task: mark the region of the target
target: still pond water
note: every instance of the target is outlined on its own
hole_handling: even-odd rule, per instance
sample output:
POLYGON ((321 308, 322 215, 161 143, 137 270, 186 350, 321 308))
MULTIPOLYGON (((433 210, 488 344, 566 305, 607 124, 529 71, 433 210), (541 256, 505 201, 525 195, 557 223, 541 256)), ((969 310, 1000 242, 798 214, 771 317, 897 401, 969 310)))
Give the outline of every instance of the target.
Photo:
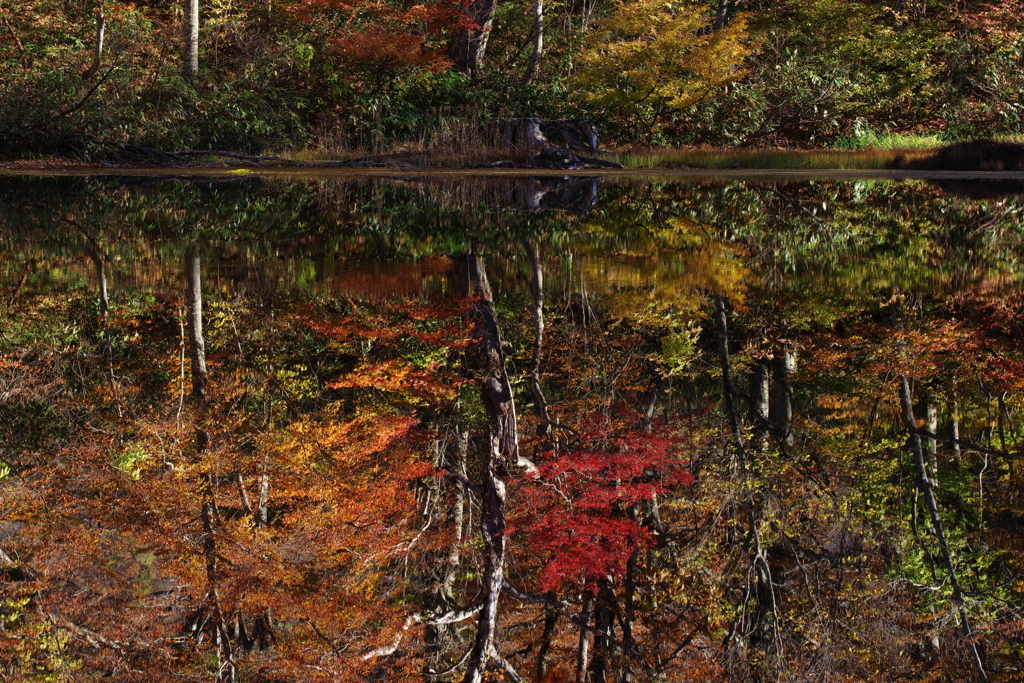
POLYGON ((1020 669, 1024 607, 1024 524, 1019 500, 1024 413, 1023 193, 1015 181, 691 179, 648 177, 395 177, 0 177, 0 561, 4 562, 0 670, 64 679, 235 680, 534 680, 538 681, 1011 679, 1020 669), (487 347, 491 322, 501 338, 487 347))

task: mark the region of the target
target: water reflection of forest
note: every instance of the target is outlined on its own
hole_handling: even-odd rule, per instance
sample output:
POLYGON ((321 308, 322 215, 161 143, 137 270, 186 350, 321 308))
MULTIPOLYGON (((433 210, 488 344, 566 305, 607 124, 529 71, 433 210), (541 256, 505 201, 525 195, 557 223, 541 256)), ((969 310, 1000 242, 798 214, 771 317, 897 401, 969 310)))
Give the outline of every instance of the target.
POLYGON ((3 592, 0 667, 11 678, 29 672, 52 680, 213 678, 217 680, 846 680, 1012 676, 1021 640, 1019 480, 1022 392, 1019 198, 973 199, 917 183, 858 182, 685 184, 578 180, 456 182, 408 179, 135 183, 107 179, 27 180, 0 185, 2 267, 0 549, 3 592))

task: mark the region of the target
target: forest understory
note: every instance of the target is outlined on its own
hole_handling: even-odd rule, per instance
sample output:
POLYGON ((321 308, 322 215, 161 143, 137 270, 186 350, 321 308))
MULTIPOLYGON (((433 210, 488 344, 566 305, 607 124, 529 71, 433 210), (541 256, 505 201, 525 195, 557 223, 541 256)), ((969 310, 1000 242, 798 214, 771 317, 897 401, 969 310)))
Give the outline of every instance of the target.
POLYGON ((914 150, 985 137, 1020 142, 1024 109, 1024 14, 1018 0, 961 4, 868 0, 803 0, 665 4, 649 0, 499 3, 494 0, 409 6, 402 3, 330 0, 272 3, 262 1, 123 4, 102 0, 5 0, 0 6, 0 160, 63 158, 98 163, 159 163, 153 150, 175 153, 209 150, 310 161, 386 163, 386 154, 415 166, 417 155, 429 155, 438 166, 518 161, 507 152, 524 147, 513 131, 521 121, 588 121, 600 131, 602 145, 620 152, 643 149, 914 150))

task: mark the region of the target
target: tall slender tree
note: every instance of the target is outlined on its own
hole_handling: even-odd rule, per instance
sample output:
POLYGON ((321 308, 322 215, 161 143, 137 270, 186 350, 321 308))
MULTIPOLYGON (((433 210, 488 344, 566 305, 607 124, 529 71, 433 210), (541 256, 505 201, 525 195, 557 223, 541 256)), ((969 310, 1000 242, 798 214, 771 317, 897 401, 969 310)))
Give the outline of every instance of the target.
POLYGON ((544 43, 544 0, 534 0, 534 18, 533 41, 533 49, 523 80, 524 85, 529 85, 536 76, 543 53, 544 43))
POLYGON ((184 42, 182 76, 187 80, 193 80, 198 73, 199 65, 198 53, 199 49, 199 0, 185 0, 184 5, 184 42))

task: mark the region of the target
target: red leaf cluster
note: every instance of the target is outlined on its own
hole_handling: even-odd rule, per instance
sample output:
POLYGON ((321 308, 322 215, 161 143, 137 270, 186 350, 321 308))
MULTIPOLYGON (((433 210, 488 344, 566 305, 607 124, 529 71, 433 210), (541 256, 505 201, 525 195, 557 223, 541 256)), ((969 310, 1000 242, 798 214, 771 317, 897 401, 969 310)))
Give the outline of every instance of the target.
POLYGON ((665 429, 651 434, 641 431, 613 435, 597 432, 585 436, 581 448, 555 456, 541 466, 539 474, 524 482, 519 493, 524 513, 513 519, 508 533, 517 532, 517 541, 543 553, 545 559, 540 578, 541 589, 547 591, 568 584, 589 585, 608 575, 621 575, 630 556, 636 551, 653 546, 652 533, 630 509, 639 503, 653 499, 673 487, 689 484, 693 480, 676 453, 677 441, 665 429))

